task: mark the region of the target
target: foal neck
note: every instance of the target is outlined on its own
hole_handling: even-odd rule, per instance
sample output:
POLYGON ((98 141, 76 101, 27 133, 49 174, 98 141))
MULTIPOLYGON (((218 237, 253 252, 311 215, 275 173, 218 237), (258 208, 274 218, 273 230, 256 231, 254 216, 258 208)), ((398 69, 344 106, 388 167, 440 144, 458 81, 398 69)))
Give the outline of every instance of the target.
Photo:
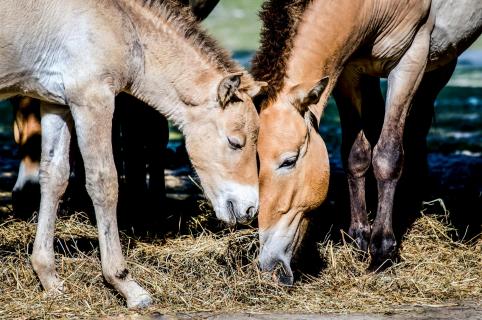
POLYGON ((204 104, 211 98, 215 97, 219 83, 228 74, 244 70, 231 59, 228 53, 222 49, 200 29, 193 17, 185 10, 171 1, 167 1, 145 5, 143 1, 133 0, 123 0, 128 5, 131 18, 137 31, 143 57, 132 87, 133 94, 155 108, 171 120, 182 129, 189 120, 186 114, 186 108, 204 104))

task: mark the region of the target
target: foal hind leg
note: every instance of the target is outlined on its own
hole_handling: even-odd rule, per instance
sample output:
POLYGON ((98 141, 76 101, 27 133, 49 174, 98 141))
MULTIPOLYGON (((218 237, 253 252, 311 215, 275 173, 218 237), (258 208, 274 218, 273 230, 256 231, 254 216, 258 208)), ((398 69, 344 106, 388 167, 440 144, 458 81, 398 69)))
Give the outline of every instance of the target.
POLYGON ((84 161, 86 177, 86 189, 93 202, 96 217, 103 274, 105 278, 119 293, 125 297, 129 308, 145 307, 152 301, 148 293, 134 281, 128 270, 122 253, 117 224, 116 209, 118 197, 118 181, 113 157, 111 136, 112 132, 112 120, 114 108, 114 95, 108 87, 103 89, 102 85, 88 85, 79 90, 74 91, 85 93, 80 97, 73 97, 70 105, 75 125, 79 147, 84 161))
POLYGON ((371 269, 379 268, 385 261, 393 258, 396 252, 396 240, 393 232, 392 221, 393 202, 397 183, 400 177, 403 165, 404 152, 403 147, 403 136, 406 118, 413 98, 425 71, 429 49, 431 27, 432 23, 422 26, 416 35, 411 46, 400 60, 398 64, 389 74, 385 117, 380 137, 373 151, 373 166, 378 188, 378 202, 377 215, 372 227, 372 231, 369 249, 372 257, 371 269))
POLYGON ((66 107, 50 105, 43 103, 41 104, 42 114, 41 124, 42 126, 42 146, 40 168, 40 177, 41 199, 37 229, 31 260, 33 267, 46 291, 63 291, 63 285, 58 276, 55 270, 55 262, 53 244, 56 215, 60 199, 67 187, 70 169, 69 166, 69 152, 71 135, 72 123, 69 110, 66 107))
MULTIPOLYGON (((373 140, 373 128, 364 129, 364 112, 379 111, 377 106, 383 108, 383 99, 380 91, 379 80, 374 78, 363 77, 363 82, 361 75, 357 74, 356 69, 347 67, 339 79, 334 94, 339 111, 342 128, 342 160, 347 175, 350 199, 351 222, 350 223, 349 234, 358 248, 363 251, 367 251, 370 237, 370 227, 367 214, 365 191, 365 175, 371 164, 372 153, 370 140, 373 140)), ((383 109, 381 112, 383 116, 383 109)))

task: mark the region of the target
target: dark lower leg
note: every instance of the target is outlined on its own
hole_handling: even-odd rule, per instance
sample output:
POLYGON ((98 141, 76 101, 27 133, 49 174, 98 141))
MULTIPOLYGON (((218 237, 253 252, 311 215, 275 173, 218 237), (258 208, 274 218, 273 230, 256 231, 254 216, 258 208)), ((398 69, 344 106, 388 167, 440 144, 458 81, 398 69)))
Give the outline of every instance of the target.
POLYGON ((396 239, 393 231, 392 220, 393 203, 396 187, 402 171, 404 156, 401 135, 397 133, 395 128, 391 128, 387 126, 375 148, 373 154, 373 167, 375 176, 377 180, 378 192, 377 216, 372 226, 372 231, 369 249, 372 259, 372 268, 376 269, 383 265, 387 260, 391 260, 395 257, 396 251, 396 239))
POLYGON ((363 132, 360 131, 354 142, 348 157, 348 162, 346 166, 347 170, 350 199, 351 221, 350 223, 349 234, 353 239, 356 245, 360 250, 367 251, 370 234, 370 226, 368 220, 365 193, 365 175, 371 163, 371 147, 363 132))
POLYGON ((372 226, 372 232, 370 242, 369 251, 372 258, 371 269, 377 269, 390 265, 389 260, 393 260, 396 255, 397 242, 393 231, 392 218, 393 200, 397 183, 397 180, 391 180, 378 182, 379 195, 377 212, 377 216, 372 226))

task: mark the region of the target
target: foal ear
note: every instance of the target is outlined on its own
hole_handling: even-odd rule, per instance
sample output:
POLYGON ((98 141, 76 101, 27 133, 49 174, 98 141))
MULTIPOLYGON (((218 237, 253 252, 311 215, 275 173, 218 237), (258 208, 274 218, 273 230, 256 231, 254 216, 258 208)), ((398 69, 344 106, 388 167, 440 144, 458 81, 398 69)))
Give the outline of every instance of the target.
POLYGON ((329 80, 329 77, 325 77, 318 81, 315 85, 315 86, 302 96, 300 97, 299 101, 300 111, 304 113, 308 108, 311 105, 317 104, 319 101, 328 84, 329 80))
POLYGON ((233 98, 241 83, 241 76, 243 75, 243 71, 238 73, 234 73, 229 75, 222 79, 218 87, 218 102, 220 103, 221 107, 225 107, 228 102, 233 98))
POLYGON ((260 94, 264 92, 268 86, 268 83, 263 81, 255 81, 249 85, 246 89, 246 93, 252 98, 253 98, 260 94))

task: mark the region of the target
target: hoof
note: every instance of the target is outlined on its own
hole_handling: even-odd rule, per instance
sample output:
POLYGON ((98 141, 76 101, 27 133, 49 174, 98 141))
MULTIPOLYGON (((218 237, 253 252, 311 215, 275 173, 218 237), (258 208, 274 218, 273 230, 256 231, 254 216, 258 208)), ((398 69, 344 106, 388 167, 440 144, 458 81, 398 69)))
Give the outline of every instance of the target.
POLYGON ((368 226, 364 227, 350 227, 349 231, 349 235, 353 240, 353 244, 357 249, 361 251, 366 252, 368 251, 368 248, 370 236, 370 228, 371 227, 368 226))
POLYGON ((58 297, 64 294, 65 293, 65 289, 62 281, 58 280, 54 281, 53 281, 47 286, 49 287, 43 287, 45 288, 44 297, 49 298, 58 297))
POLYGON ((66 292, 65 291, 65 290, 63 282, 57 277, 59 276, 56 276, 44 282, 42 282, 42 284, 47 295, 52 295, 52 296, 56 295, 60 295, 66 292))
POLYGON ((390 266, 394 263, 396 257, 397 247, 397 243, 395 238, 393 234, 389 234, 387 235, 373 235, 370 242, 369 249, 371 257, 371 263, 369 267, 369 271, 375 272, 384 270, 390 266))
POLYGON ((130 309, 142 309, 146 308, 151 305, 153 301, 150 295, 146 292, 135 297, 128 298, 127 301, 127 307, 130 309))

